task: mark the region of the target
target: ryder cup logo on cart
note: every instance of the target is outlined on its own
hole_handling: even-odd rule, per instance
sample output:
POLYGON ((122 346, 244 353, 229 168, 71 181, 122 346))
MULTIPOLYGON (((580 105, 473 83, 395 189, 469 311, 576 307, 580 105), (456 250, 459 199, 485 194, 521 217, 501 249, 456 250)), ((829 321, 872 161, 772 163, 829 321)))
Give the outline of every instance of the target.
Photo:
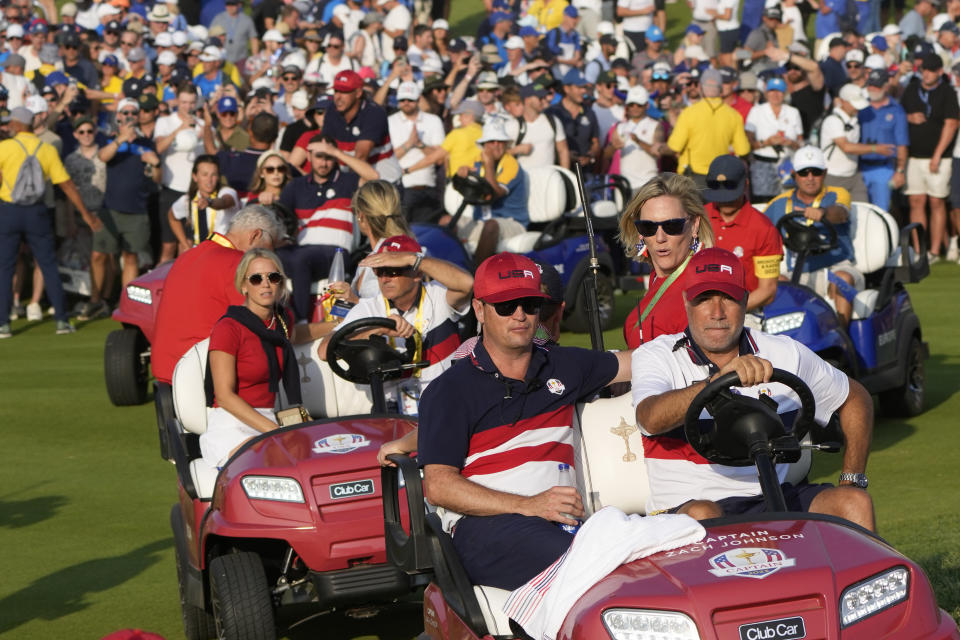
POLYGON ((351 452, 359 448, 369 445, 370 443, 365 436, 356 434, 336 434, 319 439, 314 443, 313 452, 319 454, 324 453, 341 454, 351 452))
POLYGON ((710 573, 718 577, 737 576, 761 579, 770 575, 782 568, 795 566, 795 559, 787 557, 785 553, 778 549, 764 548, 742 548, 737 550, 723 553, 710 558, 709 562, 711 566, 710 573))

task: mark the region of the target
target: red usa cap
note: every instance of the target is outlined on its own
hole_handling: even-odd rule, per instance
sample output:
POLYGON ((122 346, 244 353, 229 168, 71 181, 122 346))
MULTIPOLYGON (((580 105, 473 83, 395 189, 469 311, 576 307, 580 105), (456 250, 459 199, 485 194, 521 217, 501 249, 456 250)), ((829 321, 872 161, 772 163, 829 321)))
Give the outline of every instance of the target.
POLYGON ((474 297, 485 302, 494 303, 529 297, 548 298, 547 294, 543 293, 540 288, 540 272, 538 266, 530 259, 524 256, 511 253, 500 253, 485 260, 477 269, 474 280, 474 297))
POLYGON ((345 92, 350 92, 362 88, 364 84, 363 79, 355 72, 351 70, 343 70, 336 74, 333 85, 334 91, 345 92))
POLYGON ((386 238, 377 253, 388 252, 411 252, 416 253, 422 250, 421 245, 414 239, 404 235, 399 235, 386 238))
POLYGON ((744 300, 747 293, 745 285, 745 278, 742 264, 735 254, 727 250, 719 248, 708 248, 700 251, 693 256, 685 271, 685 285, 684 290, 687 300, 691 300, 702 293, 708 291, 718 291, 726 294, 737 300, 744 300))

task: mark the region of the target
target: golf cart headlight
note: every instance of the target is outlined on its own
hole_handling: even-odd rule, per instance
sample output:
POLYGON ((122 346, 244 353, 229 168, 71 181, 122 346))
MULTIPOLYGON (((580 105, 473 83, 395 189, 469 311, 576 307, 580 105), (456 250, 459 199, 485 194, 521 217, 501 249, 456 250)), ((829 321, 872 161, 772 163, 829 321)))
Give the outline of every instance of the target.
POLYGON ((297 481, 291 478, 262 476, 244 476, 241 482, 245 492, 250 499, 255 499, 288 502, 296 502, 303 503, 304 499, 301 487, 297 481))
POLYGON ((152 292, 146 288, 134 285, 128 285, 126 288, 128 298, 134 301, 149 305, 152 305, 152 292))
POLYGON ((611 609, 604 612, 602 617, 605 627, 613 640, 701 640, 696 625, 689 617, 681 613, 664 611, 629 609, 611 609))
POLYGON ((840 615, 843 628, 888 608, 906 599, 909 592, 909 572, 906 567, 899 566, 847 588, 842 594, 840 601, 840 615))
POLYGON ((764 319, 763 328, 764 332, 771 334, 777 334, 793 330, 799 328, 803 323, 806 312, 800 311, 780 315, 764 319))

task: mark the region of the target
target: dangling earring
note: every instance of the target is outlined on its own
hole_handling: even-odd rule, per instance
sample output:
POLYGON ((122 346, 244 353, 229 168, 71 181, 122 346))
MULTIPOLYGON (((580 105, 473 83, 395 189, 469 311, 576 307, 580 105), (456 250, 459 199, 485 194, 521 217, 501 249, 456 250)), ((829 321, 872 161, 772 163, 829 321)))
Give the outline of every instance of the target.
POLYGON ((637 256, 641 256, 645 253, 646 249, 645 243, 641 236, 635 245, 636 253, 637 251, 637 256))
POLYGON ((692 252, 695 253, 699 250, 700 246, 700 242, 698 237, 694 236, 691 242, 691 243, 690 247, 692 252))

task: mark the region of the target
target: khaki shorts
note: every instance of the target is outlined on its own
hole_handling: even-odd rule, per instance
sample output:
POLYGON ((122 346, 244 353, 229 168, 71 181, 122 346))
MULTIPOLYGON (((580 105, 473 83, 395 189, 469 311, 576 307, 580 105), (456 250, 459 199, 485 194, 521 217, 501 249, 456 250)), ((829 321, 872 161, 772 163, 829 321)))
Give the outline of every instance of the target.
POLYGON ((123 252, 138 254, 150 252, 150 229, 149 216, 145 214, 137 214, 125 213, 106 208, 100 211, 100 217, 104 227, 93 235, 93 251, 114 255, 123 252))
POLYGON ((938 198, 947 198, 950 194, 952 170, 952 162, 950 158, 941 159, 937 173, 931 173, 929 168, 930 158, 909 158, 907 163, 906 182, 904 193, 908 195, 927 195, 938 198))
MULTIPOLYGON (((485 220, 475 220, 464 215, 457 223, 457 235, 464 243, 471 255, 475 253, 484 225, 485 220)), ((498 247, 508 238, 522 234, 526 231, 525 227, 513 218, 490 218, 498 223, 500 233, 498 247)))

